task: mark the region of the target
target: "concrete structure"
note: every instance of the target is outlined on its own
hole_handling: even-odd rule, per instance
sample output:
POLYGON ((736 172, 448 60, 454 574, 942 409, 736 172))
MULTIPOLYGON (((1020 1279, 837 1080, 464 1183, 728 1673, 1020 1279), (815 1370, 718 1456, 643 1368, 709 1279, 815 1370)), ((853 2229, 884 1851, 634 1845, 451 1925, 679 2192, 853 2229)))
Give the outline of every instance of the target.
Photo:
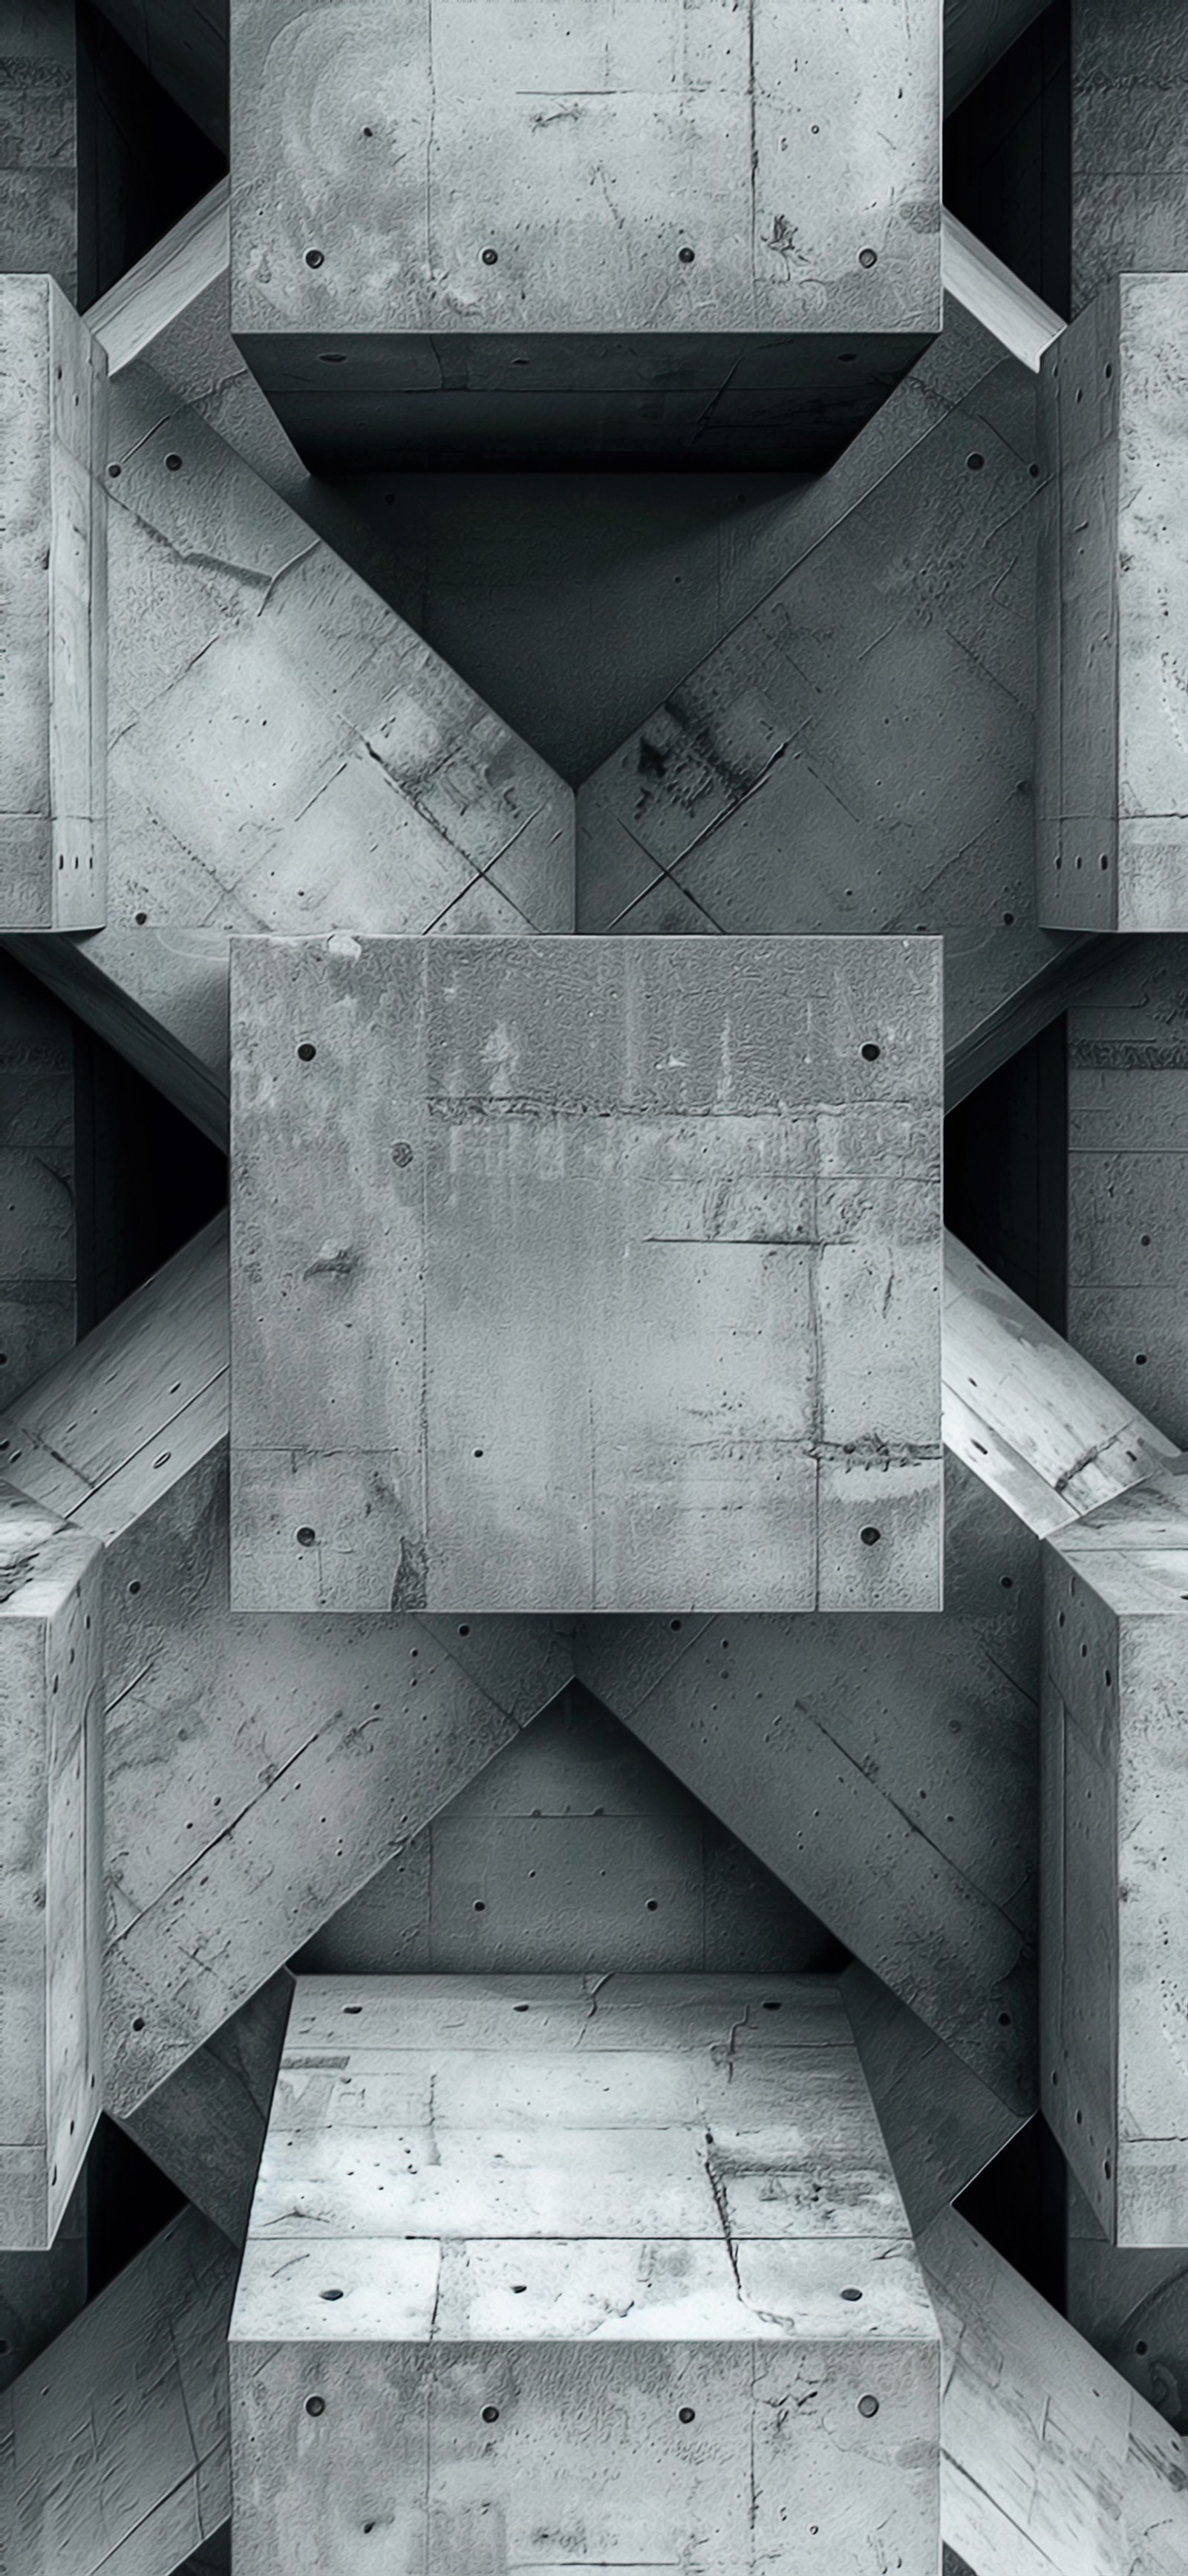
POLYGON ((502 460, 541 453, 825 467, 939 329, 939 63, 932 0, 788 11, 767 0, 709 0, 693 18, 667 0, 568 19, 547 6, 447 5, 395 21, 383 0, 339 0, 304 13, 290 0, 232 7, 234 331, 300 450, 318 468, 392 458, 502 460), (316 134, 306 133, 306 101, 317 94, 316 134))
POLYGON ((1186 2075, 1188 1893, 1183 1857, 1188 1829, 1183 1742, 1188 1703, 1184 1680, 1185 1606, 1188 1602, 1188 1526, 1180 1459, 1062 1534, 1046 1551, 1043 1817, 1045 1853, 1041 1964, 1044 2111, 1102 2228, 1120 2246, 1166 2247, 1181 2240, 1188 2204, 1188 2079, 1186 2075))
POLYGON ((1041 685, 1037 783, 1039 916, 1056 928, 1167 932, 1188 926, 1188 854, 1183 817, 1188 796, 1188 757, 1184 745, 1184 684, 1173 641, 1188 610, 1173 534, 1188 503, 1188 433, 1184 418, 1184 335, 1188 317, 1188 279, 1150 275, 1118 277, 1043 359, 1041 414, 1047 484, 1041 572, 1041 685))
POLYGON ((1119 959, 1068 1018, 1068 1325, 1076 1344, 1129 1400, 1150 1410, 1178 1447, 1188 1446, 1188 1330, 1180 1284, 1188 1240, 1184 1189, 1188 1087, 1188 1014, 1184 1008, 1182 940, 1125 944, 1119 959))
POLYGON ((3 64, 3 113, 0 122, 0 273, 49 272, 71 302, 76 298, 77 172, 74 0, 4 0, 0 10, 0 60, 3 64))
POLYGON ((275 2566, 354 2572, 368 2525, 401 2557, 451 2555, 495 2569, 590 2560, 632 2566, 678 2563, 692 2548, 714 2576, 765 2567, 795 2533, 801 2559, 839 2567, 875 2535, 908 2576, 932 2576, 938 2547, 939 2344, 908 2230, 837 1990, 824 1980, 593 1978, 299 1980, 231 2325, 235 2546, 240 2576, 275 2566))
POLYGON ((934 1606, 939 1596, 939 957, 931 941, 374 941, 237 941, 233 972, 232 1599, 237 1609, 654 1610, 934 1606))
POLYGON ((6 276, 0 285, 0 339, 4 348, 0 420, 5 452, 6 498, 0 537, 0 583, 4 594, 5 734, 0 775, 0 929, 7 931, 82 929, 104 921, 106 895, 105 802, 106 636, 103 516, 95 481, 104 429, 106 370, 103 354, 51 276, 6 276))
POLYGON ((0 2248, 34 2250, 50 2246, 74 2189, 99 2108, 99 1965, 102 1897, 101 1560, 96 1545, 6 1485, 0 1486, 0 1693, 5 1729, 5 1795, 0 1811, 0 1925, 4 1938, 4 1975, 0 2021, 0 2248))
POLYGON ((1076 314, 1123 271, 1184 271, 1188 266, 1188 182, 1183 141, 1188 115, 1188 73, 1184 70, 1188 16, 1181 0, 1130 0, 1123 15, 1106 0, 1072 0, 1073 82, 1072 180, 1073 310, 1076 314))

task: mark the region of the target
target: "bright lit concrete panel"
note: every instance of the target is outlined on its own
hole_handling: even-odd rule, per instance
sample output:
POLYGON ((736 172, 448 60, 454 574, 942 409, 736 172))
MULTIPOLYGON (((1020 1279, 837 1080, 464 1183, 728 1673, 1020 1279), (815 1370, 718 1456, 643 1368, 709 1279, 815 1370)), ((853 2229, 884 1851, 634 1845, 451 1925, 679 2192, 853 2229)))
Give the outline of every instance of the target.
POLYGON ((239 1609, 507 1611, 935 1608, 939 1600, 940 942, 927 939, 366 939, 236 941, 233 979, 232 1602, 239 1609))

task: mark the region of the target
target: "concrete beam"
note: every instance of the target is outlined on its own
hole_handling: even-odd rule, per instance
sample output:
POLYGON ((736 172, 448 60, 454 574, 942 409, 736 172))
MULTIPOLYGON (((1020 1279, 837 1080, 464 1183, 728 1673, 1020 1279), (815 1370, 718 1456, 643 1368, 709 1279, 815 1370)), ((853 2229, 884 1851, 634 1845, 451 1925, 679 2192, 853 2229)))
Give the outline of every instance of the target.
POLYGON ((221 2233, 195 2210, 187 2210, 144 2250, 0 2399, 0 2497, 10 2565, 24 2576, 173 2576, 187 2555, 226 2523, 230 2505, 226 2341, 237 2259, 221 2233))
POLYGON ((1037 774, 1037 860, 1039 917, 1055 929, 1168 932, 1188 928, 1188 763, 1184 734, 1185 688, 1167 644, 1188 615, 1188 578, 1168 537, 1188 508, 1188 438, 1184 417, 1188 276, 1121 276, 1081 315, 1042 363, 1040 417, 1047 477, 1040 589, 1041 690, 1037 774))
POLYGON ((1182 2440, 964 2220, 951 2210, 932 2221, 918 2246, 945 2347, 945 2382, 942 2406, 942 2521, 947 2544, 980 2576, 1157 2576, 1178 2576, 1188 2552, 1188 2460, 1182 2440))
POLYGON ((1044 1814, 1045 1860, 1041 1938, 1042 2096, 1046 2115, 1100 2224, 1113 2243, 1164 2248, 1181 2235, 1188 2182, 1188 2082, 1181 2039, 1188 2005, 1181 1966, 1188 1943, 1188 1892, 1182 1863, 1188 1820, 1182 1751, 1188 1700, 1183 1678, 1188 1596, 1188 1517, 1181 1460, 1055 1537, 1045 1549, 1044 1814))
POLYGON ((89 1540, 6 1484, 0 1486, 0 1707, 3 1711, 5 1797, 1 1810, 0 1906, 5 1962, 0 2049, 0 2248, 33 2251, 50 2247, 79 2177, 99 2108, 99 1973, 102 1939, 101 1551, 89 1540))
POLYGON ((292 1993, 292 1979, 282 1969, 120 2124, 179 2187, 191 2203, 217 2224, 232 2243, 239 2247, 245 2234, 292 1993))
POLYGON ((219 1220, 91 1335, 0 1427, 0 1463, 15 1482, 105 1547, 108 1939, 104 1965, 105 2107, 126 2121, 377 1869, 563 1687, 573 1670, 566 1637, 543 1620, 231 1618, 227 1601, 226 1249, 219 1220))
POLYGON ((84 2306, 87 2295, 87 2190, 84 2170, 51 2248, 38 2252, 0 2252, 0 2389, 5 2389, 59 2336, 84 2306))
POLYGON ((916 2238, 960 2195, 1024 2125, 1023 2114, 1010 2108, 867 1968, 854 1959, 840 1979, 863 2070, 912 2228, 916 2238))
POLYGON ((939 943, 912 940, 662 941, 237 941, 233 967, 232 1604, 238 1610, 602 1610, 719 1607, 931 1608, 939 1596, 939 943))
POLYGON ((0 782, 0 930, 9 931, 77 930, 103 923, 106 903, 105 756, 107 646, 103 504, 95 480, 104 441, 105 356, 50 275, 7 275, 0 282, 0 331, 5 363, 0 379, 0 429, 5 451, 6 500, 0 531, 0 586, 4 594, 6 727, 0 782))
POLYGON ((787 2530, 815 2527, 829 2565, 850 2566, 875 2532, 907 2576, 931 2576, 937 2562, 939 2352, 907 2225, 837 1990, 824 1979, 550 1978, 299 1980, 231 2328, 236 2568, 245 2576, 276 2566, 354 2576, 368 2524, 411 2562, 485 2553, 494 2516, 508 2563, 584 2560, 641 2569, 697 2557, 709 2576, 751 2576, 785 2550, 787 2530))
POLYGON ((940 327, 940 75, 934 0, 850 0, 798 13, 794 66, 779 0, 706 0, 693 27, 665 0, 595 21, 547 6, 444 5, 394 31, 385 0, 356 0, 312 14, 288 0, 237 1, 231 15, 236 144, 232 177, 233 329, 296 446, 318 472, 388 461, 500 463, 529 455, 823 468, 840 452, 940 327), (307 148, 301 103, 316 91, 321 103, 321 147, 307 148))

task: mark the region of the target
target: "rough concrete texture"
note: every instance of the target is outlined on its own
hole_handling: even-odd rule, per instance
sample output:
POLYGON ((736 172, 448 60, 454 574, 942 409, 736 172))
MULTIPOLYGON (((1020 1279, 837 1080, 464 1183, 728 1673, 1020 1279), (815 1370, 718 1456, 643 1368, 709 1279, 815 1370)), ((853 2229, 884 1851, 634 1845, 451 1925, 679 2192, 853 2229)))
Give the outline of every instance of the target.
POLYGON ((0 273, 48 271, 71 301, 75 300, 77 277, 77 158, 74 0, 0 0, 0 273))
POLYGON ((820 1923, 615 1719, 577 1685, 527 1726, 450 1805, 314 1936, 293 1964, 298 1974, 583 1970, 596 1962, 601 1971, 798 1971, 839 1965, 842 1953, 820 1923))
POLYGON ((244 2576, 276 2564, 354 2575, 368 2524, 399 2554, 490 2566, 677 2565, 692 2552, 713 2576, 760 2569, 799 2532, 804 2562, 843 2567, 871 2539, 910 2576, 932 2576, 938 2548, 938 2340, 903 2212, 837 1988, 818 1978, 299 1979, 231 2326, 236 2560, 244 2576))
POLYGON ((1182 1293, 1183 1262, 1188 1252, 1184 1189, 1188 1079, 1188 1016, 1184 1001, 1185 941, 1168 937, 1137 957, 1131 942, 1068 1021, 1069 1158, 1068 1163, 1068 1325, 1076 1344, 1130 1401, 1148 1407, 1178 1446, 1188 1446, 1188 1325, 1182 1293))
POLYGON ((235 1608, 525 1610, 935 1606, 939 1593, 939 958, 934 941, 355 941, 237 941, 233 970, 232 1597, 235 1608))
POLYGON ((1128 0, 1121 10, 1110 0, 1072 0, 1073 72, 1073 310, 1076 314, 1110 281, 1125 271, 1181 271, 1188 267, 1188 13, 1182 0, 1128 0))
POLYGON ((822 467, 845 445, 940 326, 939 65, 933 0, 840 0, 828 12, 769 0, 630 0, 571 16, 537 0, 439 0, 431 15, 394 17, 385 0, 334 0, 313 13, 286 0, 232 8, 234 331, 302 453, 321 466, 379 463, 402 449, 422 462, 556 453, 822 467))
POLYGON ((49 2248, 70 2201, 100 2106, 98 2025, 102 1863, 101 1549, 8 1485, 0 1485, 0 1705, 4 1710, 5 1778, 0 1817, 0 1920, 5 1964, 0 2031, 0 2249, 34 2251, 49 2248))
POLYGON ((1088 1516, 1045 1549, 1045 1662, 1043 1719, 1041 1970, 1042 2097, 1046 2116, 1102 2228, 1119 2246, 1164 2247, 1182 2237, 1188 2193, 1188 2094, 1184 2042, 1188 2011, 1183 1965, 1188 1945, 1188 1895, 1183 1860, 1188 1834, 1188 1798, 1184 1760, 1188 1519, 1181 1459, 1148 1482, 1088 1516))
POLYGON ((106 902, 105 757, 107 646, 104 517, 95 477, 104 432, 106 365, 104 354, 50 275, 0 278, 0 430, 5 452, 5 508, 0 527, 0 586, 4 596, 5 728, 0 774, 0 931, 87 929, 103 922, 106 902))
POLYGON ((1177 641, 1188 617, 1188 582, 1177 537, 1188 506, 1188 431, 1185 420, 1188 276, 1123 276, 1105 290, 1044 358, 1041 376, 1041 426, 1046 476, 1039 595, 1042 688, 1037 746, 1037 862, 1039 915, 1054 928, 1165 932, 1188 927, 1188 687, 1177 641))

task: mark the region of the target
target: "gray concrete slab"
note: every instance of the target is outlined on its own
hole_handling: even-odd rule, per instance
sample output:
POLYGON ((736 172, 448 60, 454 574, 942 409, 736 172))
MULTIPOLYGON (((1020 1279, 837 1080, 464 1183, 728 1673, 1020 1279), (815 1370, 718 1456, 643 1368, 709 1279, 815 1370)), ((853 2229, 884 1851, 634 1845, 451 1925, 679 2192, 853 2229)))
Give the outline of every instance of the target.
POLYGON ((938 1599, 939 988, 936 943, 915 940, 391 942, 343 939, 235 943, 232 1316, 233 1600, 237 1608, 530 1610, 723 1607, 920 1608, 938 1599))

